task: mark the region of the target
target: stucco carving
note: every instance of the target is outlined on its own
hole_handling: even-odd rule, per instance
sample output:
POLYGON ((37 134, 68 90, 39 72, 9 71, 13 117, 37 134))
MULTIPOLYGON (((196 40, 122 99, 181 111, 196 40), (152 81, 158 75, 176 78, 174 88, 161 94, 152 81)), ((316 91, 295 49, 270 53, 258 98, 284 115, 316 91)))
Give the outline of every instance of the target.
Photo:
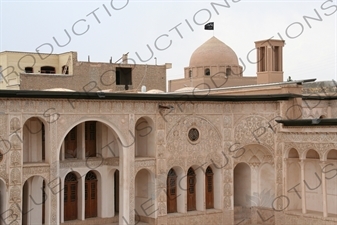
POLYGON ((153 173, 155 168, 154 165, 155 167, 155 159, 150 159, 148 160, 135 160, 135 165, 136 171, 138 171, 143 168, 147 168, 151 170, 153 173))
POLYGON ((11 186, 10 191, 10 196, 9 198, 10 202, 14 202, 16 203, 21 202, 21 190, 20 186, 11 186))
POLYGON ((27 179, 35 175, 36 176, 40 176, 44 178, 45 180, 49 180, 49 177, 50 167, 48 166, 39 167, 41 166, 37 167, 24 167, 23 170, 23 178, 22 183, 24 184, 27 179))
POLYGON ((10 133, 16 132, 17 130, 21 129, 21 124, 19 118, 15 117, 11 119, 10 124, 10 133))
POLYGON ((275 135, 272 129, 269 129, 270 125, 268 120, 262 117, 258 116, 249 116, 243 119, 242 119, 237 123, 235 127, 234 132, 235 141, 241 144, 245 144, 256 143, 262 144, 272 148, 274 147, 274 141, 275 135))
POLYGON ((21 142, 22 144, 21 140, 22 140, 19 133, 15 133, 17 134, 14 134, 10 137, 11 149, 21 149, 21 142))
POLYGON ((13 150, 15 151, 11 151, 11 158, 10 156, 11 162, 11 167, 16 167, 20 166, 21 162, 21 152, 17 150, 13 150))
POLYGON ((10 181, 11 185, 14 185, 21 184, 21 172, 19 168, 14 168, 10 170, 10 181))
MULTIPOLYGON (((207 161, 207 156, 211 153, 215 153, 221 151, 221 135, 216 127, 209 121, 205 118, 197 116, 187 116, 176 122, 172 129, 167 134, 167 151, 165 155, 168 160, 168 169, 175 165, 185 165, 184 171, 193 165, 201 166, 205 163, 212 163, 207 161), (191 143, 188 138, 188 132, 191 127, 195 127, 199 130, 203 130, 203 132, 199 134, 199 138, 197 143, 191 143), (177 151, 177 149, 184 149, 184 151, 177 151), (186 163, 182 163, 183 160, 186 163)), ((215 157, 217 158, 221 156, 215 157)))

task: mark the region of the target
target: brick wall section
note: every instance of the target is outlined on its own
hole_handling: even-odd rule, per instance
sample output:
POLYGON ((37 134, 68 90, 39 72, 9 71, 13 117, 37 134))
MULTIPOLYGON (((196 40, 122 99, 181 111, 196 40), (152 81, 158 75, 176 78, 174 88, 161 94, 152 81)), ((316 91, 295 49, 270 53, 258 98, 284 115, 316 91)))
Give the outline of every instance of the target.
POLYGON ((146 86, 147 90, 156 89, 166 91, 166 65, 145 65, 123 64, 106 63, 86 62, 77 62, 75 58, 73 64, 74 71, 73 75, 49 74, 51 75, 33 74, 21 74, 21 83, 20 90, 34 90, 56 88, 62 88, 71 89, 77 91, 98 91, 98 88, 102 90, 111 89, 114 91, 124 91, 124 85, 116 85, 115 67, 123 67, 132 68, 132 85, 128 90, 137 89, 133 91, 140 91, 142 84, 146 86))

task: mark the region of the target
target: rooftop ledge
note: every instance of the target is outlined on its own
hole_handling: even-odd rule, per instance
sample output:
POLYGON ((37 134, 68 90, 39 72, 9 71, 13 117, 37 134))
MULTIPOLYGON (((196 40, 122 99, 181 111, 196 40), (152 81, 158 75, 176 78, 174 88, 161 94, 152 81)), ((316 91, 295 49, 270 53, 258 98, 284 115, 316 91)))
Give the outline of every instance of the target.
POLYGON ((322 118, 318 118, 316 119, 306 119, 288 120, 274 120, 278 123, 280 123, 284 125, 285 126, 337 126, 337 118, 332 118, 326 119, 322 118))
POLYGON ((20 74, 26 75, 30 75, 45 76, 59 76, 64 77, 64 76, 66 77, 73 76, 73 74, 60 74, 44 73, 29 73, 21 72, 20 74))

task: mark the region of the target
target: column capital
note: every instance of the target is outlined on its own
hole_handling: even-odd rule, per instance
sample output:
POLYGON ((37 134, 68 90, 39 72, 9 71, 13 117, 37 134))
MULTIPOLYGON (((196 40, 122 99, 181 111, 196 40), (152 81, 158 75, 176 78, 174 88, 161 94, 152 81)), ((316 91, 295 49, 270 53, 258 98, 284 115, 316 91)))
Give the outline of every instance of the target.
POLYGON ((298 162, 301 167, 304 167, 305 163, 305 159, 300 159, 299 162, 298 162))
POLYGON ((319 166, 320 164, 321 169, 322 169, 328 164, 327 161, 320 161, 319 166))

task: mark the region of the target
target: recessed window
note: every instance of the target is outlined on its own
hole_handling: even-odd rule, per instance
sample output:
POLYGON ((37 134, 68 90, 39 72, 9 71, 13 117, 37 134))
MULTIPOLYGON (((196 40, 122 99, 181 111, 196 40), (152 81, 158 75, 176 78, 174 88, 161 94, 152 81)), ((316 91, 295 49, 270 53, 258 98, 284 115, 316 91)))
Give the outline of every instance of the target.
POLYGON ((25 67, 25 73, 33 73, 33 67, 25 67))
POLYGON ((0 151, 0 163, 3 159, 3 155, 0 151))
POLYGON ((41 68, 40 73, 51 74, 55 74, 55 67, 49 66, 44 66, 42 67, 41 68))
POLYGON ((211 69, 207 68, 205 70, 205 75, 208 76, 210 75, 210 70, 211 69))
POLYGON ((62 74, 69 74, 69 67, 65 65, 63 66, 62 67, 62 74))
POLYGON ((266 71, 266 61, 265 57, 266 53, 266 48, 264 47, 260 47, 259 49, 259 53, 260 53, 258 61, 259 67, 259 72, 263 72, 266 71))
POLYGON ((195 142, 199 139, 199 131, 195 128, 191 128, 188 133, 188 137, 190 141, 195 142))
POLYGON ((231 75, 232 72, 230 67, 229 67, 227 68, 226 69, 226 75, 227 77, 231 75))
POLYGON ((132 69, 130 68, 116 68, 116 85, 132 85, 132 69))

